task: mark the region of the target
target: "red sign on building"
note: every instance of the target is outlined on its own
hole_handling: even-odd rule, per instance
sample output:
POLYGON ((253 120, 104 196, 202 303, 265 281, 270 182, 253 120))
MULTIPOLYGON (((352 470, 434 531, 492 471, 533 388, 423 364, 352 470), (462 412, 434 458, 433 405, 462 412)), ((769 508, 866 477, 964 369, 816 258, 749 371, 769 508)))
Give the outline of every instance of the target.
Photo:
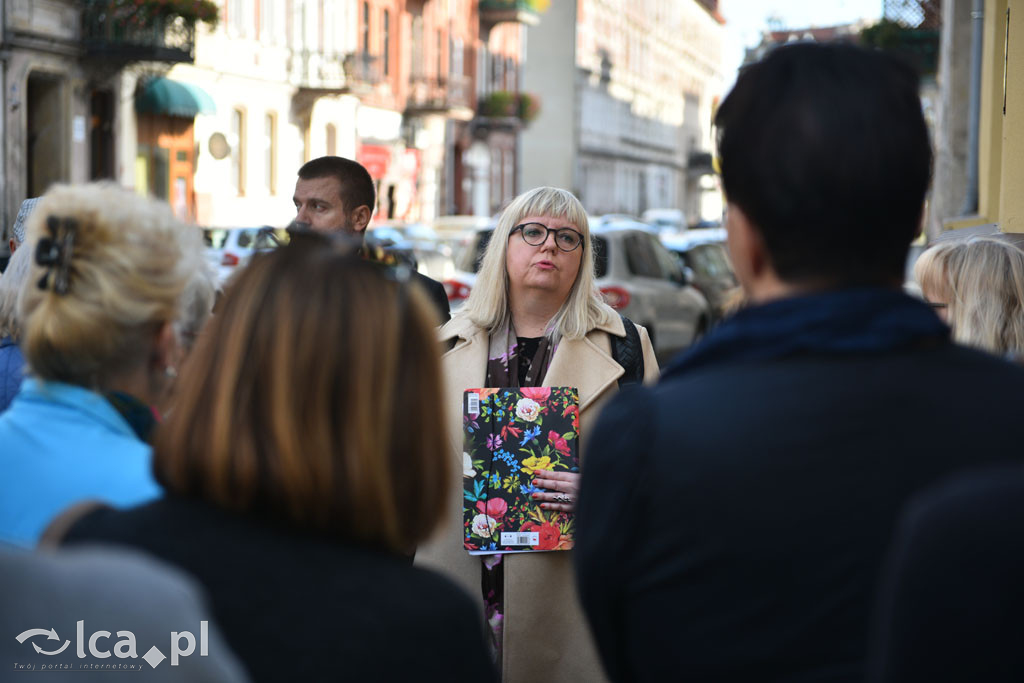
POLYGON ((366 168, 372 178, 376 180, 381 180, 386 175, 391 162, 391 150, 389 147, 377 145, 360 145, 357 151, 356 160, 366 168))

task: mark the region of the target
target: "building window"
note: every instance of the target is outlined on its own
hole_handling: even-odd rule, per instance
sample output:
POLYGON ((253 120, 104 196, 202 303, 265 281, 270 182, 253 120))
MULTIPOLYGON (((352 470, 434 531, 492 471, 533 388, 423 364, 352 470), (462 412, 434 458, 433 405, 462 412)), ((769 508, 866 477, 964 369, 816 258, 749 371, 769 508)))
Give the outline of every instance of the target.
POLYGON ((237 195, 244 195, 245 191, 245 112, 241 109, 237 108, 232 111, 231 144, 231 184, 237 195))
POLYGON ((443 40, 442 31, 438 30, 436 33, 436 76, 439 80, 444 78, 443 61, 443 40))
POLYGON ((512 199, 515 195, 515 154, 514 150, 505 149, 502 153, 503 163, 503 192, 501 198, 503 202, 507 199, 512 199))
POLYGON ((227 7, 228 21, 232 32, 236 35, 244 37, 249 35, 253 32, 255 16, 255 8, 252 0, 227 0, 227 7))
POLYGON ((463 63, 463 44, 461 38, 455 37, 450 40, 449 49, 450 47, 449 64, 449 74, 460 76, 464 74, 463 63))
POLYGON ((337 134, 335 124, 327 124, 326 129, 326 152, 328 156, 336 156, 337 134))
POLYGON ((370 11, 368 2, 364 2, 362 6, 362 36, 361 38, 362 50, 364 54, 370 54, 370 11))
POLYGON ((383 73, 385 77, 390 76, 390 12, 386 8, 383 12, 382 23, 382 29, 383 43, 382 47, 383 69, 383 73))
POLYGON ((264 146, 264 184, 267 191, 271 194, 276 194, 276 177, 277 137, 276 115, 269 113, 265 117, 264 146))
POLYGON ((506 59, 506 65, 505 69, 506 79, 505 89, 511 92, 518 92, 518 75, 517 62, 511 57, 506 58, 506 59))
POLYGON ((411 26, 411 48, 409 52, 410 60, 410 67, 409 72, 413 80, 420 80, 424 75, 427 63, 425 54, 424 33, 424 22, 422 16, 413 16, 411 26))

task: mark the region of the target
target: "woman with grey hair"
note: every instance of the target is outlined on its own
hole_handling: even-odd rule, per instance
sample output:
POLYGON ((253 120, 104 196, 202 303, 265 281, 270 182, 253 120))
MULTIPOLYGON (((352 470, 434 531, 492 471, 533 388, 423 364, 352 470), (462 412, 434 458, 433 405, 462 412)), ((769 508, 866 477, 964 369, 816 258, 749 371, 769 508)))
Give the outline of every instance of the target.
MULTIPOLYGON (((585 462, 586 438, 602 405, 617 391, 620 380, 654 382, 659 370, 647 332, 619 315, 603 301, 595 283, 593 246, 586 212, 576 196, 564 190, 542 186, 520 195, 504 210, 490 239, 472 291, 464 307, 439 332, 447 350, 442 359, 449 409, 452 457, 463 465, 463 390, 473 387, 577 387, 581 462, 585 462), (631 342, 633 362, 619 363, 613 350, 631 342)), ((571 550, 471 557, 465 549, 461 481, 450 506, 450 519, 430 543, 417 550, 416 561, 448 573, 479 599, 494 636, 494 644, 504 681, 599 681, 605 679, 576 596, 571 566, 571 550)), ((532 497, 547 511, 571 513, 576 502, 579 472, 537 471, 532 485, 539 489, 532 497)))

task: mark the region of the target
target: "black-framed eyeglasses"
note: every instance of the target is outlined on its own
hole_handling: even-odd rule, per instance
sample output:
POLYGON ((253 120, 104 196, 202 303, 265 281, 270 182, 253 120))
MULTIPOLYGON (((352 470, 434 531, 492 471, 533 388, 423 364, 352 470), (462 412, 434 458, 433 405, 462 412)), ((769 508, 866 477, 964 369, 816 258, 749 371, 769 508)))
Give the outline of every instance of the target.
POLYGON ((550 233, 555 233, 555 245, 561 250, 567 252, 573 251, 581 245, 584 238, 582 234, 571 228, 552 229, 542 224, 530 222, 518 225, 512 229, 512 233, 519 232, 526 243, 532 246, 540 246, 545 243, 550 233))

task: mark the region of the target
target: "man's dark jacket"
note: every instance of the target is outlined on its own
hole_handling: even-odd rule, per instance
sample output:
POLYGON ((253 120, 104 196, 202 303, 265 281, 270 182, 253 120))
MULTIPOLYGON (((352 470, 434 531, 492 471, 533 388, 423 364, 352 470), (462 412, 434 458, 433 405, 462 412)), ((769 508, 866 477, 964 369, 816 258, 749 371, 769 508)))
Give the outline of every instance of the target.
MULTIPOLYGON (((885 333, 909 313, 929 326, 923 304, 899 302, 869 343, 799 341, 808 330, 776 330, 762 352, 756 335, 716 341, 712 332, 701 362, 669 367, 658 386, 625 390, 603 411, 584 464, 575 555, 581 597, 607 670, 614 680, 757 681, 862 681, 870 609, 882 558, 901 507, 916 491, 961 468, 1007 460, 1020 461, 1024 438, 1020 409, 1024 394, 1024 371, 993 357, 953 345, 942 335, 924 335, 914 343, 892 343, 885 333)), ((841 335, 858 336, 860 325, 856 320, 841 335)))
POLYGON ((446 292, 443 285, 439 282, 421 274, 417 271, 413 271, 411 280, 419 284, 424 289, 435 306, 440 317, 442 325, 450 319, 450 307, 446 292))
POLYGON ((991 683, 1019 683, 1024 680, 1024 593, 1021 589, 1024 560, 1024 467, 1017 465, 990 468, 955 477, 915 498, 904 512, 890 548, 879 592, 867 683, 959 683, 970 680, 991 683))

